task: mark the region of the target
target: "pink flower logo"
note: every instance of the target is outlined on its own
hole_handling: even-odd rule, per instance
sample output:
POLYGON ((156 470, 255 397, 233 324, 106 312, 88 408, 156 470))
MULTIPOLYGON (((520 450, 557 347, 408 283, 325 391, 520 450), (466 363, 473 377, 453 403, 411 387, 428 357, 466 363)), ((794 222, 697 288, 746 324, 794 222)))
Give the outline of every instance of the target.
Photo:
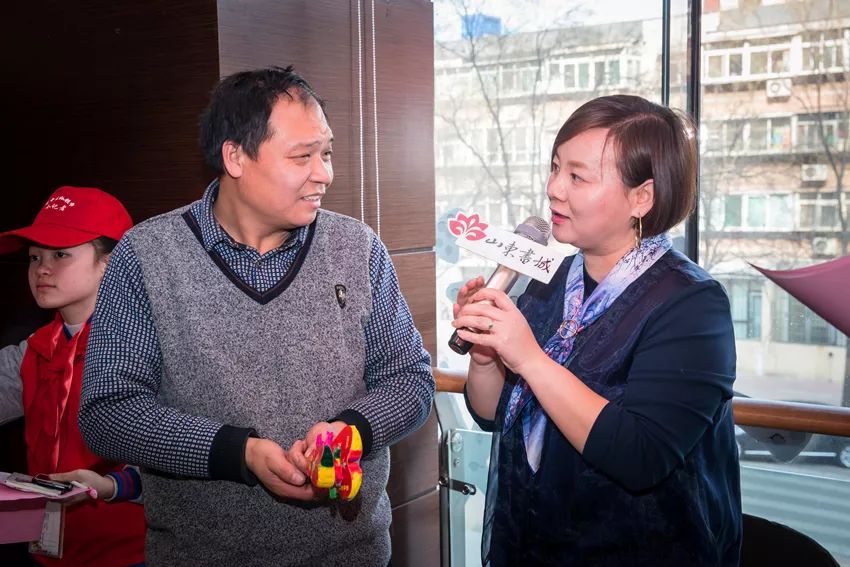
POLYGON ((473 241, 483 239, 486 235, 484 231, 489 227, 486 223, 481 222, 478 213, 467 216, 459 212, 455 218, 449 219, 448 226, 451 233, 458 237, 463 236, 468 240, 473 241))

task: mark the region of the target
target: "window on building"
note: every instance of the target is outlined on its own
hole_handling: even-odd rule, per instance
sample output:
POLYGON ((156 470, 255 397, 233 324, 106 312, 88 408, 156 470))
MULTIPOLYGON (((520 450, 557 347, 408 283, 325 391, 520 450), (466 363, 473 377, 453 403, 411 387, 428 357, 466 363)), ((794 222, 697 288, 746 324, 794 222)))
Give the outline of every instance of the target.
POLYGON ((620 85, 620 61, 618 60, 608 61, 608 78, 607 83, 611 85, 620 85))
POLYGON ((781 290, 776 289, 772 308, 771 335, 773 340, 790 343, 835 346, 841 346, 845 344, 843 335, 821 318, 793 297, 781 290))
POLYGON ((597 61, 594 65, 594 77, 595 85, 598 86, 605 84, 605 62, 601 61, 597 61))
POLYGON ((578 84, 579 88, 584 89, 589 88, 590 84, 590 70, 589 63, 580 63, 578 66, 578 84))
POLYGON ((767 73, 768 65, 768 51, 751 52, 750 59, 750 74, 755 75, 767 73))
POLYGON ((788 49, 783 49, 779 50, 774 50, 770 51, 770 57, 771 73, 786 73, 789 69, 788 65, 790 57, 790 53, 788 49))
POLYGON ((841 70, 845 63, 844 52, 848 43, 844 36, 843 30, 839 29, 810 32, 802 34, 802 70, 816 72, 841 70))
POLYGON ((727 195, 724 200, 725 205, 724 214, 724 227, 729 228, 740 228, 742 225, 742 195, 727 195))
POLYGON ((732 120, 725 123, 724 128, 724 140, 723 147, 729 154, 742 151, 745 147, 744 144, 745 128, 747 124, 747 120, 732 120))
POLYGON ((576 87, 575 66, 574 64, 568 64, 564 66, 564 87, 568 89, 572 89, 576 87))
POLYGON ((766 225, 766 197, 762 196, 749 196, 747 200, 747 209, 746 226, 749 228, 764 228, 766 225))
POLYGON ((773 118, 769 119, 770 137, 769 141, 771 150, 784 150, 786 151, 791 149, 791 119, 790 118, 773 118))
POLYGON ((799 150, 821 152, 828 149, 835 150, 843 148, 847 142, 848 134, 848 124, 850 124, 850 107, 844 112, 827 112, 816 115, 806 114, 799 117, 797 123, 797 146, 799 150))
POLYGON ((743 53, 729 53, 729 75, 735 77, 741 76, 743 73, 743 53))
POLYGON ((789 230, 794 228, 794 223, 792 203, 792 196, 789 194, 771 195, 768 198, 768 208, 767 215, 769 227, 782 230, 789 230))
POLYGON ((748 147, 752 150, 759 151, 767 149, 768 145, 768 121, 763 119, 759 119, 750 121, 749 128, 748 147))
POLYGON ((833 192, 829 193, 803 193, 799 195, 799 228, 803 229, 820 230, 827 230, 831 231, 839 228, 838 207, 838 202, 837 193, 833 192))
POLYGON ((737 339, 760 339, 762 334, 762 281, 751 278, 724 280, 723 283, 729 297, 735 335, 737 339))
POLYGON ((723 59, 722 55, 719 54, 715 55, 708 55, 708 77, 713 78, 719 78, 724 75, 723 68, 723 59))

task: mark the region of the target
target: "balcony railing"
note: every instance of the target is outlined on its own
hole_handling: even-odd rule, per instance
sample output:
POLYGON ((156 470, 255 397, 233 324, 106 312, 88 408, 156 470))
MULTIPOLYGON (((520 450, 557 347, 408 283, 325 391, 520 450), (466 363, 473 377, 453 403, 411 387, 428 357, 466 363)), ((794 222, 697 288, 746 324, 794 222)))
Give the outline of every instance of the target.
MULTIPOLYGON (((850 408, 791 402, 735 397, 733 401, 733 411, 736 424, 743 425, 850 437, 850 408)), ((462 393, 466 379, 466 372, 433 368, 438 391, 456 393, 462 393)))

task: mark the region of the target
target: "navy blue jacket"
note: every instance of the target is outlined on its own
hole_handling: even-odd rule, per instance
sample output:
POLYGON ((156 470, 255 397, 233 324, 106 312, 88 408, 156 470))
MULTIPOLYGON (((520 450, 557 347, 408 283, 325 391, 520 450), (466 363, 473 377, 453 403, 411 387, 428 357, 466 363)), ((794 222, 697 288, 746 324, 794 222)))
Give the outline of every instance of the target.
MULTIPOLYGON (((628 288, 599 319, 578 335, 568 368, 591 389, 610 401, 591 428, 583 454, 579 454, 551 421, 547 425, 540 468, 536 475, 527 466, 520 419, 509 431, 502 431, 505 405, 517 376, 508 373, 494 422, 472 415, 483 428, 495 432, 482 555, 487 566, 577 565, 728 566, 739 564, 742 531, 739 471, 731 403, 736 357, 729 301, 721 286, 698 266, 672 249, 628 288)), ((541 346, 554 334, 562 319, 565 282, 571 259, 566 260, 548 286, 534 281, 517 302, 541 346)), ((585 275, 587 297, 595 284, 585 275)))

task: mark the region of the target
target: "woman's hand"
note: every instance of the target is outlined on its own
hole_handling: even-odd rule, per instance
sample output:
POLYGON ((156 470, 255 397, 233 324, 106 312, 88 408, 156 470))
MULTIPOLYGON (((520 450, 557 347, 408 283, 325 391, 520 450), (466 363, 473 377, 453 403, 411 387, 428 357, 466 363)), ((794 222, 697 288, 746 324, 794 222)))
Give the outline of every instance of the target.
MULTIPOLYGON (((485 283, 483 277, 480 276, 469 281, 461 287, 458 293, 456 301, 453 305, 453 315, 456 321, 463 307, 471 303, 471 298, 480 290, 484 288, 485 283)), ((470 351, 470 356, 473 362, 479 365, 484 366, 490 365, 496 362, 498 355, 494 349, 476 344, 470 351)), ((458 328, 459 332, 462 329, 458 328)))
MULTIPOLYGON (((452 325, 457 328, 459 337, 475 344, 472 352, 484 353, 491 361, 494 354, 501 358, 506 367, 521 375, 523 367, 541 356, 547 358, 539 346, 525 318, 503 291, 479 287, 475 292, 468 295, 464 304, 457 311, 452 325), (476 333, 465 329, 475 329, 476 333)), ((477 280, 472 280, 459 292, 459 299, 465 288, 477 280)))

